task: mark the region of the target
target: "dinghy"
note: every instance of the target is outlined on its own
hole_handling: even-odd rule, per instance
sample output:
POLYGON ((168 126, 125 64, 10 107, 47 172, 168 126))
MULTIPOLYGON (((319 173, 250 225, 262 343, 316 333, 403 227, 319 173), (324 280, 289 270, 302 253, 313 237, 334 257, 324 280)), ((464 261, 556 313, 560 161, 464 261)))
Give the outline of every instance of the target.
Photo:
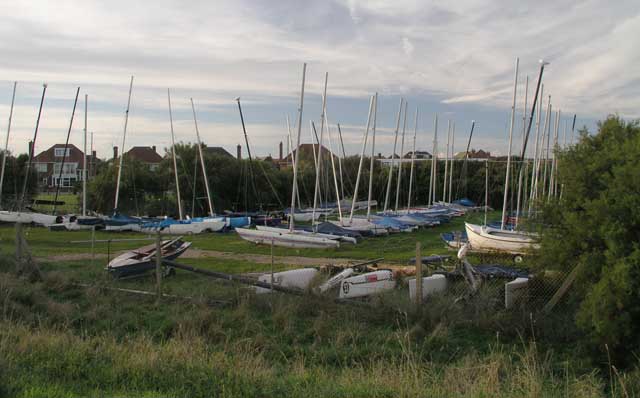
POLYGON ((312 233, 303 234, 296 230, 292 231, 285 229, 269 227, 257 226, 258 229, 236 228, 236 231, 241 238, 257 244, 263 244, 270 245, 271 243, 275 246, 294 248, 318 248, 322 249, 331 248, 337 248, 341 245, 337 237, 331 236, 330 239, 327 235, 321 236, 312 233), (263 228, 271 228, 269 229, 261 229, 263 228))
POLYGON ((0 222, 29 224, 46 225, 58 223, 62 222, 62 217, 58 216, 49 215, 31 211, 0 211, 0 222))
POLYGON ((323 293, 337 286, 345 279, 351 276, 356 271, 352 268, 347 268, 332 277, 318 287, 318 292, 323 293))
POLYGON ((537 241, 537 235, 519 231, 513 231, 466 223, 465 227, 470 245, 472 250, 495 251, 513 254, 525 254, 540 247, 537 241))
POLYGON ((339 299, 362 297, 378 294, 394 289, 396 285, 396 280, 394 279, 393 272, 389 270, 379 270, 377 271, 371 272, 347 278, 342 280, 340 290, 339 299))
POLYGON ((168 218, 159 222, 154 222, 142 224, 140 228, 141 232, 159 232, 162 234, 173 234, 177 235, 186 234, 197 234, 211 232, 217 232, 222 230, 228 226, 228 220, 223 217, 199 217, 195 218, 182 220, 175 220, 171 218, 168 218))
MULTIPOLYGON (((118 278, 139 275, 143 274, 155 268, 156 245, 152 244, 125 253, 117 257, 110 261, 106 268, 114 277, 118 278)), ((191 242, 186 242, 182 241, 181 236, 171 240, 166 240, 161 243, 161 255, 163 259, 170 260, 174 260, 182 254, 191 246, 191 242)))
MULTIPOLYGON (((318 270, 314 268, 305 268, 303 269, 298 269, 280 272, 273 274, 273 285, 283 287, 300 289, 301 290, 307 290, 311 283, 318 273, 318 270)), ((272 284, 271 274, 263 274, 257 279, 261 282, 272 284)), ((259 294, 272 292, 272 290, 268 288, 256 287, 256 293, 259 294)))

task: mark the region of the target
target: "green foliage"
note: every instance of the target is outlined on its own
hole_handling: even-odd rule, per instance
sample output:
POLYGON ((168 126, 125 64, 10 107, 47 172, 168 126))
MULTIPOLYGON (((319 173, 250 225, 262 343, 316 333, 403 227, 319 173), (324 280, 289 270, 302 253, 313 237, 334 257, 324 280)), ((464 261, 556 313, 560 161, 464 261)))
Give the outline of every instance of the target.
MULTIPOLYGON (((0 203, 0 208, 5 209, 13 209, 17 206, 21 196, 28 159, 28 154, 22 154, 16 157, 8 153, 6 158, 6 162, 4 178, 2 190, 2 203, 0 203)), ((25 204, 30 204, 30 199, 37 190, 37 174, 32 166, 28 182, 25 200, 25 204)), ((1 163, 2 152, 0 150, 0 161, 1 163)))
POLYGON ((631 360, 630 351, 640 349, 640 207, 637 202, 640 195, 640 128, 637 121, 628 123, 615 116, 611 116, 599 124, 598 134, 591 136, 582 131, 579 144, 559 155, 559 180, 562 186, 562 199, 547 206, 542 215, 543 222, 553 225, 544 234, 540 256, 540 264, 546 268, 561 268, 569 270, 577 266, 581 267, 572 291, 572 298, 580 305, 577 317, 578 324, 599 347, 607 346, 619 361, 631 360))

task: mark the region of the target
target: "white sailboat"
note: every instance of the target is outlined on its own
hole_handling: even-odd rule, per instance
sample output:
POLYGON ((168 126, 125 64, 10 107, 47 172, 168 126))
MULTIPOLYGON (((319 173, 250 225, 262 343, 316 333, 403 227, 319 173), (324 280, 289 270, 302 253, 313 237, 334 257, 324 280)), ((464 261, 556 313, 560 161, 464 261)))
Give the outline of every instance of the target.
MULTIPOLYGON (((40 122, 47 85, 44 84, 33 138, 23 184, 21 198, 18 204, 18 211, 0 210, 0 222, 46 225, 58 222, 62 219, 58 216, 43 214, 24 208, 24 204, 30 171, 33 158, 33 154, 36 143, 40 122)), ((13 111, 13 107, 15 96, 16 83, 14 83, 14 87, 10 114, 5 145, 5 149, 3 157, 2 170, 2 175, 4 175, 5 162, 6 162, 7 147, 10 131, 13 111)), ((2 187, 0 184, 0 192, 2 187)))
POLYGON ((519 231, 505 229, 509 183, 511 164, 512 141, 515 116, 519 60, 520 59, 516 58, 513 98, 509 134, 509 141, 503 202, 501 229, 484 226, 465 223, 465 227, 471 249, 482 251, 496 251, 514 254, 524 254, 538 247, 536 242, 537 238, 535 234, 519 231))
MULTIPOLYGON (((260 226, 255 229, 243 228, 236 228, 237 233, 242 239, 259 244, 271 244, 278 246, 293 248, 337 248, 340 246, 339 237, 334 237, 330 238, 313 232, 300 231, 295 229, 296 216, 296 201, 298 185, 297 181, 299 149, 292 156, 294 168, 293 179, 293 187, 291 201, 289 224, 289 229, 266 227, 260 226)), ((298 109, 297 148, 300 148, 300 143, 302 122, 304 99, 304 92, 306 72, 306 63, 303 64, 301 94, 300 95, 300 105, 298 109)), ((326 92, 326 78, 325 80, 325 94, 326 92)))

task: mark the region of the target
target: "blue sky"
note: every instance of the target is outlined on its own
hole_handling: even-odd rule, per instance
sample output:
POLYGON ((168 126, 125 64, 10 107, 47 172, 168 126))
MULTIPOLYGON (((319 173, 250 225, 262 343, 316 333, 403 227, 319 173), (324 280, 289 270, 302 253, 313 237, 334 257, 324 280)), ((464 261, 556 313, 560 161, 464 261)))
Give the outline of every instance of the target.
MULTIPOLYGON (((120 145, 129 78, 135 75, 127 146, 144 145, 168 146, 170 142, 166 89, 171 88, 177 141, 195 141, 189 97, 195 100, 202 138, 207 144, 223 146, 233 153, 235 145, 244 141, 234 98, 240 95, 253 151, 259 155, 276 154, 278 142, 286 138, 286 114, 295 121, 303 61, 308 64, 302 142, 309 141, 308 119, 319 120, 324 72, 329 72, 327 107, 330 124, 341 123, 347 153, 358 153, 367 113, 369 96, 379 92, 377 152, 391 153, 396 113, 400 96, 409 100, 408 131, 413 131, 413 112, 419 107, 418 148, 431 151, 434 114, 439 114, 440 152, 448 118, 456 122, 456 151, 463 150, 472 118, 478 124, 472 147, 505 154, 515 58, 520 58, 515 147, 519 145, 525 76, 530 76, 530 99, 541 57, 550 62, 545 72, 545 94, 551 95, 554 109, 561 109, 567 120, 576 112, 579 124, 594 129, 596 121, 611 113, 637 119, 640 94, 640 46, 640 1, 545 1, 529 2, 460 0, 448 5, 440 2, 356 0, 312 1, 259 1, 255 0, 184 2, 164 0, 150 2, 98 1, 32 1, 26 2, 0 1, 0 49, 2 56, 0 88, 0 135, 5 136, 13 80, 19 81, 9 149, 23 153, 33 132, 42 82, 49 84, 36 151, 64 141, 76 87, 81 85, 81 99, 89 95, 88 121, 99 157, 110 157, 112 145, 120 145)), ((80 102, 70 142, 81 146, 84 103, 80 102)))

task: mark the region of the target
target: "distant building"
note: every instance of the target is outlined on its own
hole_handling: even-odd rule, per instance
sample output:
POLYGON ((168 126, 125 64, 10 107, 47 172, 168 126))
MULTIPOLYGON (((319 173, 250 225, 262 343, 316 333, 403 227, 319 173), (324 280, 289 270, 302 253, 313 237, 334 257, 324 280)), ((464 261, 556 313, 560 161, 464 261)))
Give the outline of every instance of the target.
MULTIPOLYGON (((425 151, 416 151, 415 154, 415 159, 431 159, 432 155, 429 152, 425 151)), ((404 156, 405 159, 411 159, 413 154, 413 151, 408 151, 404 156)))
MULTIPOLYGON (((292 155, 302 160, 314 160, 314 151, 316 157, 318 153, 318 144, 300 144, 299 148, 295 149, 290 153, 287 156, 284 160, 288 163, 292 163, 292 155), (299 149, 300 152, 299 158, 297 153, 299 149)), ((333 154, 322 144, 322 155, 323 159, 330 159, 328 154, 333 154)))
MULTIPOLYGON (((393 155, 388 158, 385 158, 379 154, 378 157, 378 161, 383 165, 388 166, 393 163, 396 165, 401 162, 406 164, 411 162, 412 158, 413 151, 409 151, 400 158, 400 156, 396 154, 393 155)), ((429 152, 425 151, 416 150, 415 162, 423 162, 427 160, 431 159, 432 156, 429 152)))
POLYGON ((134 146, 127 152, 124 154, 130 159, 134 159, 149 166, 151 170, 156 170, 163 159, 156 151, 156 145, 150 147, 148 146, 134 146))
POLYGON ((219 156, 233 158, 234 156, 222 147, 217 146, 213 147, 208 146, 204 148, 205 152, 212 155, 217 155, 219 156))
MULTIPOLYGON (((39 189, 42 191, 54 190, 59 185, 62 191, 70 191, 75 183, 82 180, 83 176, 84 153, 78 148, 72 144, 67 145, 65 154, 65 144, 56 144, 35 156, 33 160, 33 164, 38 176, 39 189), (62 175, 60 172, 62 167, 62 175)), ((95 175, 95 166, 98 160, 96 160, 95 152, 87 158, 88 176, 95 175)))
MULTIPOLYGON (((477 150, 473 149, 469 151, 468 159, 471 160, 479 160, 492 159, 491 153, 483 150, 477 150)), ((465 159, 466 152, 459 152, 454 155, 455 159, 465 159)))

